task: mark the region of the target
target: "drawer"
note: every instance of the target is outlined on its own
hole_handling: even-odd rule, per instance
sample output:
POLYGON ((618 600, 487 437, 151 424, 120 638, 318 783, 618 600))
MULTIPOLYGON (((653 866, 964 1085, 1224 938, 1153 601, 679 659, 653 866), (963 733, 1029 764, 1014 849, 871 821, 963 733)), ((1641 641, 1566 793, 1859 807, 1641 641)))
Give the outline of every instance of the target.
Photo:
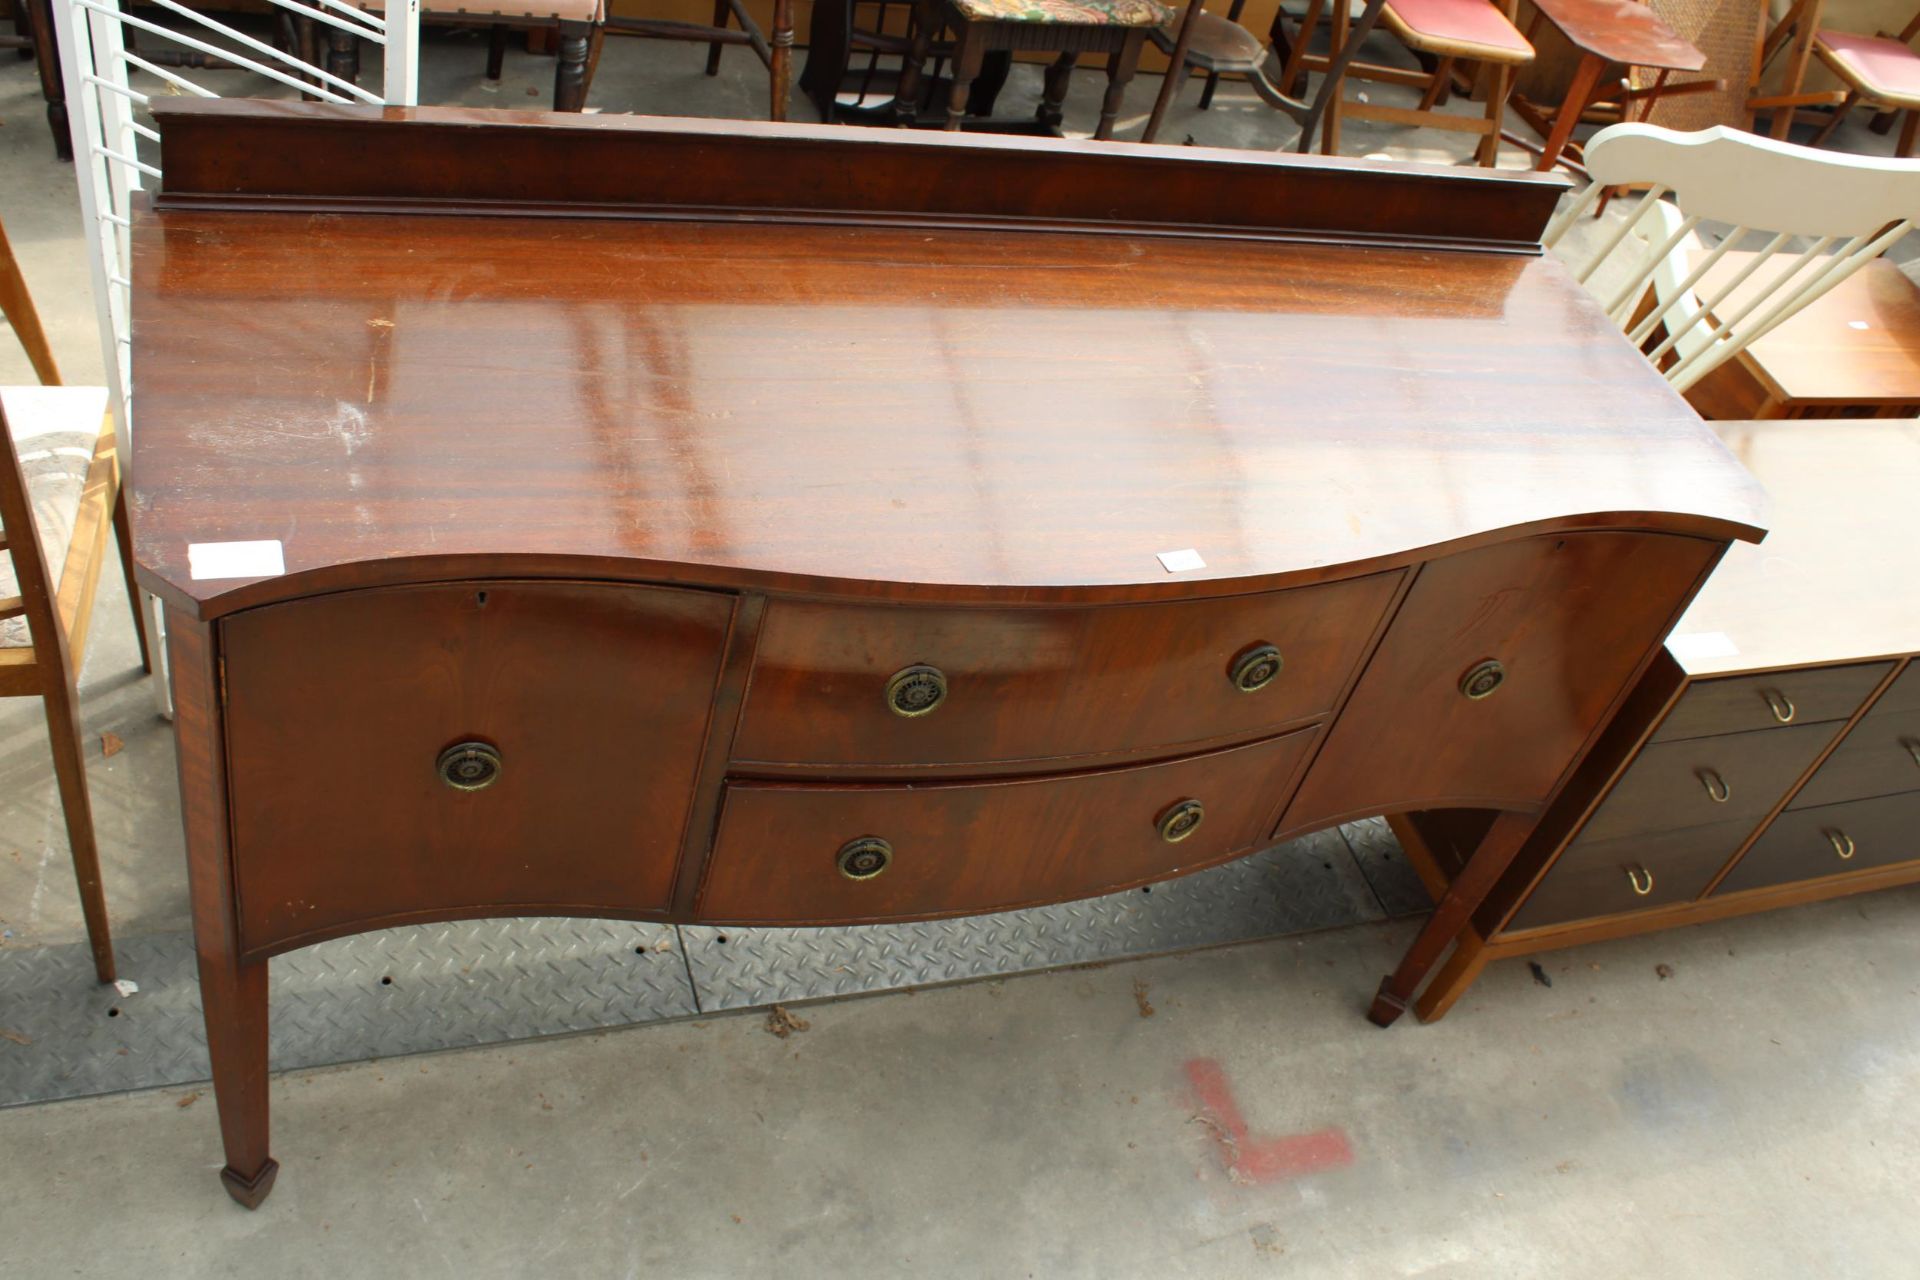
POLYGON ((1657 907, 1694 900, 1752 832, 1755 822, 1723 822, 1705 826, 1598 840, 1583 837, 1567 847, 1506 928, 1512 931, 1657 907))
POLYGON ((1902 712, 1920 711, 1920 661, 1912 661, 1875 704, 1871 715, 1888 714, 1902 712))
POLYGON ((879 607, 777 600, 767 607, 733 753, 739 762, 834 766, 911 767, 1059 758, 1251 736, 1331 711, 1375 631, 1401 575, 1392 573, 1280 592, 1168 604, 1036 609, 879 607), (1269 646, 1279 654, 1278 674, 1249 692, 1235 682, 1236 666, 1245 663, 1244 684, 1257 683, 1259 652, 1269 646))
POLYGON ((1801 668, 1758 675, 1704 679, 1691 684, 1654 734, 1654 742, 1849 719, 1890 670, 1892 663, 1882 662, 1833 667, 1801 668))
POLYGON ((220 624, 226 667, 231 823, 243 944, 249 951, 382 919, 593 910, 620 913, 667 909, 732 603, 729 596, 695 591, 597 584, 498 582, 352 592, 243 611, 220 624), (481 743, 500 757, 492 783, 469 791, 450 786, 439 771, 442 753, 467 741, 481 743))
POLYGON ((1721 544, 1686 537, 1632 532, 1590 532, 1520 539, 1445 556, 1423 566, 1310 771, 1282 826, 1293 831, 1362 815, 1411 809, 1524 807, 1544 800, 1670 626, 1675 612, 1720 553, 1721 544))
POLYGON ((1852 729, 1793 801, 1792 808, 1802 809, 1906 791, 1920 791, 1920 708, 1909 710, 1887 710, 1878 705, 1852 729))
POLYGON ((1920 793, 1908 793, 1817 808, 1796 810, 1782 814, 1744 856, 1716 891, 1717 895, 1864 870, 1920 858, 1920 793))
POLYGON ((1033 779, 928 785, 729 784, 699 912, 703 919, 731 922, 816 923, 872 921, 988 911, 1084 897, 1221 860, 1259 845, 1316 731, 1302 730, 1279 738, 1166 763, 1033 779), (1189 803, 1199 804, 1199 823, 1188 831, 1161 831, 1189 803), (884 867, 866 879, 852 877, 880 860, 884 867), (885 841, 878 854, 861 841, 885 841), (858 864, 843 871, 843 857, 858 864))
POLYGON ((1840 732, 1840 723, 1783 726, 1777 729, 1651 744, 1641 750, 1581 833, 1591 840, 1744 819, 1750 827, 1782 800, 1822 750, 1840 732))

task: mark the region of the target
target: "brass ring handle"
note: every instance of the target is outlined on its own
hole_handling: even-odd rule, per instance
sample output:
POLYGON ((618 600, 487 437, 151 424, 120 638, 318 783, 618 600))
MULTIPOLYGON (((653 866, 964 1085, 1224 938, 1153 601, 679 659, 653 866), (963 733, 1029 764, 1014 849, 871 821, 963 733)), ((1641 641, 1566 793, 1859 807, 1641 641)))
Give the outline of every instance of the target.
POLYGON ((889 867, 893 859, 893 847, 884 838, 863 835, 843 845, 836 856, 836 864, 841 874, 850 880, 863 881, 877 877, 889 867))
POLYGON ((1201 824, 1204 818, 1204 807, 1197 799, 1186 799, 1176 803, 1163 812, 1157 822, 1157 828, 1163 840, 1169 843, 1177 843, 1189 837, 1201 824))
POLYGON ((1712 768, 1701 768, 1696 770, 1696 777, 1700 780, 1711 800, 1716 803, 1726 803, 1730 798, 1730 788, 1721 776, 1712 768))
POLYGON ((1782 724, 1791 723, 1797 714, 1797 709, 1789 697, 1783 693, 1772 689, 1763 689, 1761 693, 1776 721, 1782 724))
POLYGON ((885 696, 888 707, 899 716, 913 718, 929 714, 942 704, 947 694, 947 679, 940 670, 930 665, 917 664, 903 669, 892 676, 886 685, 885 696))
POLYGON ((1920 765, 1920 739, 1908 737, 1900 740, 1901 744, 1908 752, 1913 759, 1916 765, 1920 765))
POLYGON ((1839 829, 1824 829, 1823 833, 1829 842, 1837 856, 1844 860, 1852 859, 1856 851, 1856 847, 1852 839, 1839 829))
POLYGON ((1654 877, 1652 872, 1644 868, 1627 868, 1626 873, 1633 891, 1638 896, 1646 896, 1650 894, 1654 886, 1654 877))
POLYGON ((479 791, 493 784, 502 772, 503 762, 499 750, 486 742, 466 741, 446 748, 436 760, 436 770, 444 784, 453 789, 465 792, 479 791))
POLYGON ((1504 666, 1497 660, 1487 659, 1473 665, 1462 677, 1459 684, 1459 691, 1470 700, 1478 701, 1487 698, 1499 688, 1506 677, 1504 666))
POLYGON ((1253 693, 1265 687, 1274 680, 1284 667, 1284 660, 1280 650, 1272 644, 1260 643, 1246 649, 1236 657, 1230 669, 1230 678, 1237 689, 1244 693, 1253 693))

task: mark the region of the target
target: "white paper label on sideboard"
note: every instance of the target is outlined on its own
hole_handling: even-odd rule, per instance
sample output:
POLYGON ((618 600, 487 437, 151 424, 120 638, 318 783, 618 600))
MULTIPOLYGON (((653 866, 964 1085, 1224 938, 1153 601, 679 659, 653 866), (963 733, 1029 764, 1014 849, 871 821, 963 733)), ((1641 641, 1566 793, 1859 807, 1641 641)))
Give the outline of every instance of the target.
POLYGON ((1675 658, 1683 660, 1701 660, 1737 656, 1740 651, 1727 634, 1718 631, 1670 636, 1667 642, 1668 649, 1675 658))
POLYGON ((190 577, 195 580, 238 578, 256 578, 278 576, 285 573, 282 541, 277 539, 263 540, 189 543, 188 556, 190 577))
POLYGON ((1203 569, 1206 563, 1197 550, 1189 548, 1180 550, 1157 553, 1157 558, 1168 573, 1203 569))

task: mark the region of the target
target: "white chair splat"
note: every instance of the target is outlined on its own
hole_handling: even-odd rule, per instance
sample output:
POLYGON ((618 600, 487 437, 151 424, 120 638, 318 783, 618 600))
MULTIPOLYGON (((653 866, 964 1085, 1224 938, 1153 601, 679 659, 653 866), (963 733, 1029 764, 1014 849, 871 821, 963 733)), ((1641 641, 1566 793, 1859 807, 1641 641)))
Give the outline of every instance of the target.
POLYGON ((1586 164, 1595 179, 1579 199, 1554 219, 1543 239, 1551 249, 1609 186, 1644 186, 1649 189, 1575 274, 1591 286, 1604 262, 1610 282, 1596 295, 1633 341, 1643 345, 1665 330, 1648 355, 1678 391, 1687 388, 1834 288, 1905 235, 1920 218, 1920 162, 1831 153, 1721 127, 1687 134, 1645 124, 1620 124, 1600 131, 1586 147, 1586 164), (1756 235, 1769 237, 1760 250, 1702 297, 1698 288, 1730 249, 1756 235), (1732 228, 1710 252, 1705 252, 1697 231, 1706 222, 1732 228), (1638 310, 1651 289, 1652 310, 1638 310))

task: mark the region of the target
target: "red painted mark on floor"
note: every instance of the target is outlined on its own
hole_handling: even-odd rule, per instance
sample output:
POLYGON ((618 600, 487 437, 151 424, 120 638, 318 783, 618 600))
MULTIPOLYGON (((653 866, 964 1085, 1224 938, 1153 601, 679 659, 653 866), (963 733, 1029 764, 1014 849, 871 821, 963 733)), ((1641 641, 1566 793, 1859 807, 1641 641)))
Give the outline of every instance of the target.
POLYGON ((1266 1185, 1353 1163, 1354 1153, 1344 1129, 1332 1127, 1313 1132, 1273 1137, 1255 1137, 1249 1131, 1222 1066, 1212 1058, 1198 1058, 1187 1061, 1185 1070, 1200 1107, 1202 1118, 1212 1132, 1230 1176, 1237 1182, 1266 1185))

